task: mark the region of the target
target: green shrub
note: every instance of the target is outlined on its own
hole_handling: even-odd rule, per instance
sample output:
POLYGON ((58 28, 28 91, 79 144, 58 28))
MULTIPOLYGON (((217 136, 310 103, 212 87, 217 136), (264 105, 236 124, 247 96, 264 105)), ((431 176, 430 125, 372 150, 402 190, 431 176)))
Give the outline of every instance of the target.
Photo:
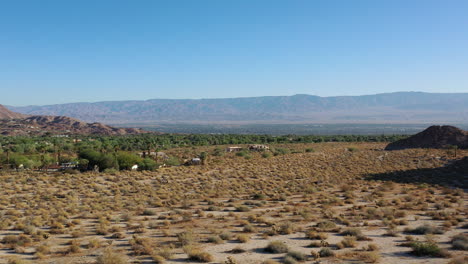
POLYGON ((449 253, 439 248, 437 244, 430 242, 422 242, 416 241, 418 242, 412 242, 411 245, 412 250, 413 248, 412 254, 418 256, 423 256, 442 257, 448 257, 449 253))
POLYGON ((219 233, 219 237, 224 240, 228 240, 232 239, 232 234, 228 231, 223 231, 220 235, 219 233))
POLYGON ((207 238, 207 242, 216 244, 220 244, 224 243, 224 240, 219 236, 211 236, 207 238))
POLYGON ((335 254, 332 249, 328 248, 323 248, 318 252, 320 257, 331 257, 335 255, 335 254))
POLYGON ((322 221, 317 224, 317 226, 318 228, 324 230, 328 230, 335 229, 337 227, 335 223, 330 221, 322 221))
POLYGON ((297 264, 298 262, 292 257, 287 255, 287 256, 284 257, 283 262, 285 264, 297 264))
POLYGON ((413 229, 407 228, 406 227, 405 232, 413 234, 418 234, 422 235, 431 234, 442 234, 445 232, 442 229, 437 227, 425 224, 425 225, 420 226, 413 229))
POLYGON ((180 164, 180 160, 176 157, 171 157, 165 161, 166 164, 170 166, 179 166, 180 164))
POLYGON ((355 237, 362 236, 362 231, 360 229, 356 228, 351 228, 347 229, 343 230, 345 231, 340 232, 341 235, 348 236, 353 236, 355 237))
POLYGON ((291 257, 296 260, 299 261, 306 261, 308 259, 306 254, 303 253, 298 251, 291 251, 287 253, 287 256, 291 257))
POLYGON ((454 249, 463 250, 468 250, 468 234, 460 233, 452 238, 451 242, 454 249))
POLYGON ((269 243, 265 249, 266 252, 273 253, 287 253, 289 250, 288 246, 283 242, 279 241, 273 241, 269 243))
POLYGON ((238 206, 236 207, 236 211, 241 212, 247 212, 251 210, 250 207, 243 205, 238 206))

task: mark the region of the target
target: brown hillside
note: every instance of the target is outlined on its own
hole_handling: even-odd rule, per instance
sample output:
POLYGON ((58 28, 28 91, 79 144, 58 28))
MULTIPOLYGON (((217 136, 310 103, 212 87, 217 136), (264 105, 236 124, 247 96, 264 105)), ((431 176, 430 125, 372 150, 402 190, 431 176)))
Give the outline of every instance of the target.
POLYGON ((9 136, 24 135, 33 135, 54 134, 56 135, 61 134, 69 135, 69 134, 92 135, 129 135, 147 133, 147 132, 139 129, 131 128, 117 128, 98 123, 86 123, 73 118, 62 116, 33 116, 25 117, 22 115, 13 115, 16 113, 10 112, 14 114, 8 114, 9 118, 0 119, 0 134, 9 136))
POLYGON ((419 133, 408 138, 391 143, 387 145, 386 150, 397 150, 411 148, 443 148, 447 147, 451 145, 463 149, 468 149, 468 132, 452 126, 432 126, 419 133))
POLYGON ((14 119, 23 118, 26 116, 24 115, 19 113, 13 112, 7 109, 7 108, 0 104, 0 120, 3 119, 14 119))

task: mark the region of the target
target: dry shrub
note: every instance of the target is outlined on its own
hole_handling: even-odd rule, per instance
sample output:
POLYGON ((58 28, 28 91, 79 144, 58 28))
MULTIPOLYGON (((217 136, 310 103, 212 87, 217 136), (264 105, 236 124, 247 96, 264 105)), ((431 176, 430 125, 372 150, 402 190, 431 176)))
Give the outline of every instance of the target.
POLYGON ((352 251, 348 252, 346 252, 340 255, 339 257, 346 259, 360 260, 366 263, 378 263, 380 260, 380 255, 379 253, 374 251, 372 252, 352 251))
POLYGON ((106 248, 103 254, 96 259, 96 264, 124 264, 128 263, 128 261, 127 256, 119 252, 115 251, 111 248, 106 248))
POLYGON ((8 257, 7 264, 29 264, 32 263, 26 260, 21 259, 17 257, 10 257, 9 259, 8 257))
POLYGON ((306 238, 311 239, 324 240, 328 238, 328 235, 325 233, 317 232, 313 230, 309 230, 305 232, 305 236, 306 238))
POLYGON ((184 247, 184 250, 187 255, 189 260, 200 262, 210 262, 214 260, 214 258, 212 255, 197 248, 195 248, 188 246, 189 247, 184 247))
POLYGON ((280 263, 274 260, 266 260, 261 263, 263 264, 280 264, 280 263))
POLYGON ((161 256, 156 254, 152 254, 151 257, 153 261, 157 264, 163 264, 167 261, 166 260, 165 258, 161 256))
POLYGON ((237 236, 237 240, 242 243, 248 243, 246 242, 250 241, 250 236, 249 236, 245 234, 240 234, 237 236))
POLYGON ((458 256, 454 258, 447 263, 449 264, 464 264, 468 263, 468 256, 458 256))
POLYGON ((357 243, 356 241, 356 237, 352 236, 347 236, 347 237, 342 240, 342 241, 337 243, 337 247, 340 249, 347 248, 352 248, 356 247, 357 243))
POLYGON ((185 231, 178 234, 177 233, 177 238, 181 245, 184 246, 190 245, 195 243, 196 239, 194 233, 191 231, 185 231))

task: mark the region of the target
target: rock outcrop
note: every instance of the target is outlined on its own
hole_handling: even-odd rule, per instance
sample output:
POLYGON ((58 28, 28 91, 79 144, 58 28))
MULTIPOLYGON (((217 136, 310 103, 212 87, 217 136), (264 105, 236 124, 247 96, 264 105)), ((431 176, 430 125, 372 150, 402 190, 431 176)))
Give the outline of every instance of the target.
POLYGON ((387 145, 386 150, 396 150, 412 148, 445 148, 451 146, 456 146, 461 149, 468 149, 468 131, 465 131, 453 126, 431 126, 425 130, 408 138, 404 139, 391 143, 387 145))

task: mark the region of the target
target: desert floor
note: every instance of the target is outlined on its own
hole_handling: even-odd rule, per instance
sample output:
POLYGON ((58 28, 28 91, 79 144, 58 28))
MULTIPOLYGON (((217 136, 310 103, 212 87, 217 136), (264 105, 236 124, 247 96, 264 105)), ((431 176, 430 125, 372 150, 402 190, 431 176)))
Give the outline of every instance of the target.
MULTIPOLYGON (((0 263, 246 263, 465 263, 468 245, 466 193, 468 171, 452 169, 451 164, 467 156, 468 151, 459 150, 456 156, 448 150, 418 149, 395 151, 384 151, 385 143, 318 143, 314 144, 287 144, 273 147, 284 149, 283 154, 276 156, 259 152, 242 155, 228 153, 218 156, 210 155, 205 165, 169 167, 150 172, 80 173, 0 172, 0 263), (273 240, 275 245, 282 245, 283 253, 271 253, 264 250, 273 240)), ((215 147, 168 149, 171 156, 188 156, 203 152, 214 153, 215 147)))

